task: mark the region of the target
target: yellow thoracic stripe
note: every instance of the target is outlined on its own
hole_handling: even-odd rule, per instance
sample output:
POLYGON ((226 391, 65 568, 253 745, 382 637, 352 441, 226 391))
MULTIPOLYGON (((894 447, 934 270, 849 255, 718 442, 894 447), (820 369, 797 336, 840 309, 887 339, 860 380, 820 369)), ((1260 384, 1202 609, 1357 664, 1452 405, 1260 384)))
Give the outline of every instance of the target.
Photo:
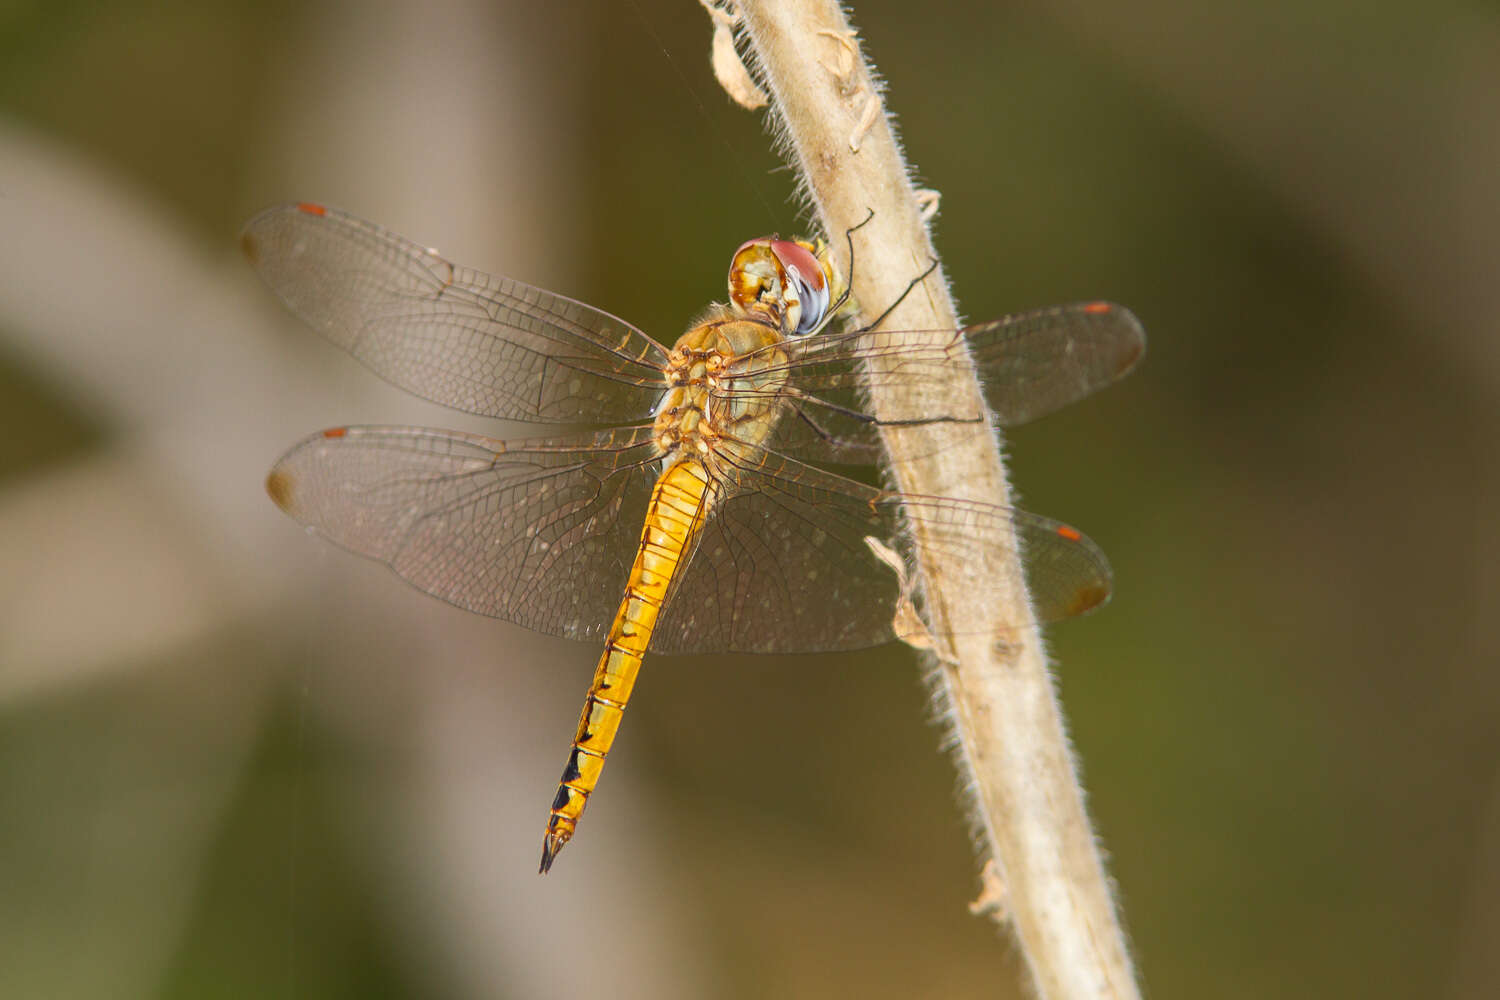
POLYGON ((594 790, 617 732, 660 613, 673 580, 684 565, 684 556, 704 521, 712 497, 705 468, 695 460, 677 461, 662 473, 653 490, 640 541, 623 600, 613 622, 587 696, 571 750, 549 818, 540 870, 547 871, 559 850, 572 836, 590 793, 594 790))

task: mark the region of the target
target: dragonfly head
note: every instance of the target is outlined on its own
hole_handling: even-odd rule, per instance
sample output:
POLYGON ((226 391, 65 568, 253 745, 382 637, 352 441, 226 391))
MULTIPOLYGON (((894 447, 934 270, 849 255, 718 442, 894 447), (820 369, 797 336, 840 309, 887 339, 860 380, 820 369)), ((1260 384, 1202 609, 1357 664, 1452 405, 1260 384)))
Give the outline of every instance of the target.
POLYGON ((805 336, 819 330, 827 319, 837 277, 826 245, 764 237, 748 241, 740 246, 732 258, 728 280, 730 303, 739 311, 765 318, 788 336, 805 336))

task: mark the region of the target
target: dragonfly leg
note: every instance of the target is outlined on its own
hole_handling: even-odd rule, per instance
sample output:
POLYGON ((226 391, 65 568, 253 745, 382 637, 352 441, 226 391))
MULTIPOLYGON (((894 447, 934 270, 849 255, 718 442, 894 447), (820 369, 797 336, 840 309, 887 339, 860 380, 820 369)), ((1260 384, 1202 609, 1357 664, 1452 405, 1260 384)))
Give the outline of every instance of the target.
POLYGON ((937 270, 939 263, 935 258, 929 267, 912 279, 906 288, 889 307, 882 312, 876 319, 864 328, 864 332, 873 331, 900 305, 909 294, 929 276, 937 270))

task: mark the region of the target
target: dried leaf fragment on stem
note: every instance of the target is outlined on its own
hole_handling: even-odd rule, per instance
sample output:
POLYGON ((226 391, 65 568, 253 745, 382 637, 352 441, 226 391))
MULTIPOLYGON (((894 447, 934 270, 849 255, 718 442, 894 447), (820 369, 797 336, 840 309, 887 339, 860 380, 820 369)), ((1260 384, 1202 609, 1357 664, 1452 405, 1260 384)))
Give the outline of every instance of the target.
POLYGON ((716 78, 731 99, 748 110, 757 110, 768 105, 768 95, 757 85, 736 48, 734 38, 734 29, 740 18, 730 2, 719 3, 714 0, 698 0, 712 19, 714 26, 711 44, 711 62, 716 78))

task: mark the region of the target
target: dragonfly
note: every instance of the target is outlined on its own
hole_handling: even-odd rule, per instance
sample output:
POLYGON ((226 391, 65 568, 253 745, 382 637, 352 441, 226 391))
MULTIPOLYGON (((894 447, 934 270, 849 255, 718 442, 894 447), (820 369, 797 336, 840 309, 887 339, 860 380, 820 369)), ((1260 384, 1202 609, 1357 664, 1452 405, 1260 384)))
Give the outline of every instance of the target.
MULTIPOLYGON (((614 742, 646 654, 816 652, 865 648, 903 636, 896 624, 911 596, 909 534, 968 553, 978 539, 1016 539, 1039 620, 1052 621, 1091 611, 1111 594, 1110 566, 1095 543, 1068 525, 1013 508, 881 490, 825 466, 879 463, 883 423, 864 404, 864 387, 877 378, 917 387, 945 378, 960 357, 973 359, 995 421, 1006 427, 1040 417, 1119 379, 1140 360, 1145 342, 1141 325, 1124 307, 1096 301, 1023 313, 934 335, 833 321, 852 309, 846 284, 824 241, 755 239, 732 255, 727 303, 713 305, 669 347, 623 319, 558 294, 454 264, 435 251, 332 208, 299 202, 269 209, 246 224, 241 246, 264 280, 294 313, 394 385, 438 403, 484 417, 585 428, 528 440, 500 440, 469 432, 390 426, 341 426, 308 436, 278 460, 265 482, 272 501, 312 533, 388 566, 416 588, 458 606, 551 635, 604 643, 544 832, 540 871, 546 873, 575 831, 614 742)), ((900 423, 985 420, 984 414, 930 413, 900 423)))

